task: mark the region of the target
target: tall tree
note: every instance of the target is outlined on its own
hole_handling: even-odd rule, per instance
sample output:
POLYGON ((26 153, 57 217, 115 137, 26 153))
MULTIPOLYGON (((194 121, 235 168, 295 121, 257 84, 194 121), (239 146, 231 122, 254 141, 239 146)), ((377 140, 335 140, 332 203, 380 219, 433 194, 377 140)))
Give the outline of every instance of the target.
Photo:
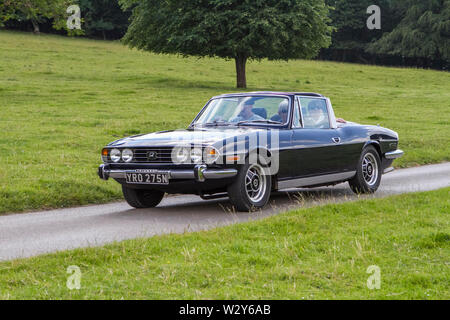
POLYGON ((103 39, 118 39, 123 37, 128 27, 128 20, 131 13, 122 11, 117 1, 105 0, 79 0, 81 11, 83 18, 83 30, 85 31, 85 35, 89 37, 103 37, 103 39))
POLYGON ((330 43, 331 28, 328 24, 328 9, 323 0, 194 0, 188 1, 170 0, 120 0, 124 8, 133 7, 131 22, 123 41, 132 47, 157 53, 176 53, 188 56, 214 56, 235 60, 238 88, 246 88, 246 62, 250 59, 284 60, 314 57, 322 47, 327 47, 330 43))
POLYGON ((399 4, 400 10, 404 11, 404 17, 392 32, 386 34, 379 40, 369 46, 368 51, 372 53, 396 55, 413 58, 441 59, 442 60, 450 61, 450 0, 405 0, 399 4))
POLYGON ((3 23, 10 19, 30 21, 33 26, 34 33, 39 34, 40 30, 38 25, 47 19, 52 19, 54 28, 59 29, 64 28, 67 17, 66 9, 67 9, 69 5, 77 3, 76 1, 62 0, 3 0, 0 6, 0 23, 3 23))
POLYGON ((379 39, 384 32, 391 31, 398 18, 392 10, 391 5, 392 0, 326 0, 326 3, 332 7, 330 16, 332 20, 332 25, 336 28, 332 36, 332 41, 331 50, 339 50, 343 55, 343 60, 347 60, 345 56, 346 52, 359 53, 363 53, 369 43, 375 39, 379 39), (368 30, 366 22, 369 16, 367 10, 370 5, 378 5, 381 9, 382 30, 368 30))

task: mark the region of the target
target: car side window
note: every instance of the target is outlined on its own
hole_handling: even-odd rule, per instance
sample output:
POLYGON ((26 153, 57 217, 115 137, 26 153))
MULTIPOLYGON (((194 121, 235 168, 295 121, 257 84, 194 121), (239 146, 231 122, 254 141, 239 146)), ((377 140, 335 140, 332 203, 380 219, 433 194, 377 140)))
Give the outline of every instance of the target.
POLYGON ((313 98, 300 98, 301 110, 304 122, 303 126, 304 128, 327 129, 331 128, 330 123, 328 110, 327 105, 325 99, 313 98))
POLYGON ((299 108, 298 100, 296 98, 295 100, 294 106, 293 121, 292 128, 300 128, 302 127, 301 122, 299 108))

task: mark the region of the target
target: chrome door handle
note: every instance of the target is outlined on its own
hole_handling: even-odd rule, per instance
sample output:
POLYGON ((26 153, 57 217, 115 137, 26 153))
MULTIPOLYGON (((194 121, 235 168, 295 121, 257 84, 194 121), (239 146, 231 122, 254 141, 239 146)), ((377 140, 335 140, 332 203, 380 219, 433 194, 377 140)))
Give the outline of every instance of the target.
POLYGON ((341 140, 340 137, 333 137, 332 139, 334 143, 338 144, 338 142, 339 144, 341 140))

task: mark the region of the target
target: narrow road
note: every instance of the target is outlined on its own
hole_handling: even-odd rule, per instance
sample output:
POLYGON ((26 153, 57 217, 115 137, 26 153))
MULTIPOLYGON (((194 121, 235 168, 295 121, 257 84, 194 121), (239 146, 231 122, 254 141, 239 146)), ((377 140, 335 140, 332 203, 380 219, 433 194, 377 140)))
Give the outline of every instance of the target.
MULTIPOLYGON (((117 203, 4 216, 0 216, 0 260, 8 260, 62 250, 82 247, 97 246, 116 241, 141 237, 149 237, 160 234, 203 230, 265 217, 280 213, 290 209, 333 202, 343 202, 357 199, 357 196, 353 194, 347 184, 341 184, 334 187, 327 187, 312 189, 294 189, 273 195, 269 204, 264 210, 253 213, 235 213, 231 211, 228 199, 204 201, 196 196, 181 196, 165 198, 157 209, 133 209, 125 203, 117 203)), ((395 194, 432 190, 450 186, 450 163, 434 165, 398 170, 383 176, 380 190, 375 194, 364 198, 389 196, 395 194)))

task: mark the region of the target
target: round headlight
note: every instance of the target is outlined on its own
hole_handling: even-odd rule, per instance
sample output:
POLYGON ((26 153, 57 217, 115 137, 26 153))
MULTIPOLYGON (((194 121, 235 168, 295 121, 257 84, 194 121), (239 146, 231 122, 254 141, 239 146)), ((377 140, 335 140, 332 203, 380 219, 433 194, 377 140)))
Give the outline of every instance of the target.
POLYGON ((211 164, 218 160, 219 157, 219 153, 217 149, 213 147, 206 147, 204 151, 204 158, 207 164, 211 164))
POLYGON ((124 149, 122 152, 122 160, 127 163, 131 162, 133 159, 133 151, 129 149, 124 149))
POLYGON ((179 163, 179 164, 188 162, 190 153, 189 148, 181 147, 177 147, 173 149, 172 154, 172 161, 175 163, 179 163))
POLYGON ((121 158, 121 151, 117 149, 112 149, 110 153, 110 159, 114 162, 119 162, 121 158))
POLYGON ((195 148, 191 150, 191 161, 194 163, 202 163, 203 153, 202 149, 198 148, 195 148))

